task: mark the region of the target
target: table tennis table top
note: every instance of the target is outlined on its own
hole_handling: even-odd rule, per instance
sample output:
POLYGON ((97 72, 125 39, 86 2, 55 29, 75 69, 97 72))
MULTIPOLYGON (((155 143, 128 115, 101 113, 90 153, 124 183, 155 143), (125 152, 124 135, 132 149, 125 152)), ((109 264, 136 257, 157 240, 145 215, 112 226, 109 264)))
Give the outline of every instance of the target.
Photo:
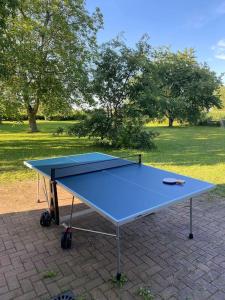
MULTIPOLYGON (((213 184, 153 167, 137 163, 99 171, 59 178, 55 181, 61 186, 74 195, 81 199, 82 201, 115 224, 120 225, 126 223, 155 211, 161 208, 172 204, 198 195, 214 188, 213 184), (186 184, 180 185, 167 185, 163 183, 163 179, 171 177, 184 180, 186 184)), ((51 169, 66 165, 104 161, 116 158, 106 154, 96 152, 69 156, 27 161, 24 164, 40 173, 44 176, 51 177, 51 169)))

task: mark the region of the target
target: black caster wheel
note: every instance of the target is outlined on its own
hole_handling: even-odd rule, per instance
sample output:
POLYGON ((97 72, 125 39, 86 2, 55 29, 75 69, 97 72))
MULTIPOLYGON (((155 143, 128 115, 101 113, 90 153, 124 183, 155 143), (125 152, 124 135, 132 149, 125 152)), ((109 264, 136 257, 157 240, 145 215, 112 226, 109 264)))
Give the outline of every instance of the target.
POLYGON ((117 273, 116 276, 116 280, 119 281, 121 280, 121 273, 117 273))
MULTIPOLYGON (((53 300, 75 300, 75 297, 73 293, 74 292, 69 291, 65 292, 64 292, 50 299, 53 300)), ((76 299, 80 298, 79 297, 77 298, 76 296, 76 299)))
POLYGON ((40 219, 40 225, 44 227, 49 227, 51 225, 51 221, 52 219, 50 213, 47 211, 46 211, 42 213, 40 219))
POLYGON ((193 234, 191 232, 189 235, 189 239, 193 239, 193 234))
POLYGON ((61 248, 64 249, 70 249, 72 245, 72 231, 70 227, 69 227, 65 230, 66 231, 62 233, 61 242, 61 248))

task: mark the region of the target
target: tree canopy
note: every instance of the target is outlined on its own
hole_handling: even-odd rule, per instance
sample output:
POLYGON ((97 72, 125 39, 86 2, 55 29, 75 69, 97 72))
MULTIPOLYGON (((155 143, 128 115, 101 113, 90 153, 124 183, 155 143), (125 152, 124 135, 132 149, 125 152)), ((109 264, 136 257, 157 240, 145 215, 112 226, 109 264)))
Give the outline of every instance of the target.
POLYGON ((116 39, 108 43, 102 45, 99 52, 98 58, 95 62, 95 67, 92 74, 91 87, 91 92, 92 98, 89 102, 93 109, 82 123, 78 125, 75 131, 78 135, 83 136, 87 135, 98 138, 116 147, 147 148, 151 148, 153 145, 151 140, 154 134, 145 132, 143 127, 145 122, 143 111, 138 101, 138 96, 140 92, 140 84, 146 61, 148 58, 150 46, 144 37, 137 45, 135 49, 127 47, 123 41, 116 39))
POLYGON ((143 60, 148 54, 148 49, 146 41, 141 41, 137 45, 137 49, 128 48, 123 41, 116 39, 108 43, 102 45, 99 52, 98 58, 95 62, 95 67, 92 74, 93 78, 91 83, 92 87, 92 97, 94 105, 98 105, 105 110, 112 123, 113 128, 115 129, 120 120, 123 108, 127 103, 135 103, 138 91, 137 87, 143 68, 143 60))
MULTIPOLYGON (((5 72, 1 72, 0 77, 4 91, 7 91, 7 95, 14 99, 18 105, 18 108, 22 106, 27 112, 31 131, 37 131, 37 126, 35 117, 41 104, 45 109, 57 110, 77 102, 86 86, 88 78, 88 68, 92 58, 96 44, 96 34, 98 30, 102 25, 102 16, 98 8, 91 16, 86 10, 84 0, 74 1, 54 0, 48 1, 38 0, 34 1, 28 0, 18 0, 14 15, 7 13, 8 10, 3 11, 6 17, 2 28, 2 34, 0 37, 0 50, 5 72)), ((5 93, 0 95, 0 99, 4 99, 5 93)))
MULTIPOLYGON (((215 107, 219 108, 222 105, 220 99, 216 92, 219 88, 221 84, 221 80, 217 77, 215 73, 210 70, 206 64, 200 64, 196 61, 195 54, 193 49, 188 49, 174 53, 167 49, 160 49, 155 52, 153 61, 154 67, 154 71, 153 76, 156 88, 156 93, 153 94, 155 101, 153 102, 151 98, 147 99, 144 104, 147 108, 154 103, 158 117, 167 117, 169 121, 169 126, 173 125, 174 120, 183 121, 187 121, 191 123, 195 123, 199 117, 202 111, 208 111, 211 107, 215 107)), ((148 87, 148 83, 147 86, 146 93, 149 94, 148 87)), ((151 80, 152 77, 148 79, 151 80)))
POLYGON ((9 16, 15 16, 15 12, 17 7, 18 7, 18 0, 1 0, 0 5, 0 28, 1 32, 0 33, 2 33, 2 29, 4 29, 6 27, 7 19, 9 16))
POLYGON ((174 121, 196 123, 203 112, 208 112, 212 107, 221 108, 225 88, 221 86, 221 79, 205 64, 198 63, 193 49, 187 49, 183 51, 173 52, 168 48, 155 49, 149 44, 148 37, 144 36, 134 47, 128 47, 122 39, 118 38, 99 46, 96 40, 97 33, 103 24, 103 18, 98 8, 91 14, 85 9, 85 0, 7 0, 2 0, 0 5, 0 121, 2 115, 17 118, 21 111, 27 114, 31 131, 37 131, 36 116, 38 112, 50 117, 57 114, 68 115, 75 103, 89 108, 89 113, 84 115, 83 121, 70 130, 80 136, 88 135, 99 139, 117 147, 151 148, 154 135, 144 129, 144 124, 148 118, 168 118, 170 127, 174 121))

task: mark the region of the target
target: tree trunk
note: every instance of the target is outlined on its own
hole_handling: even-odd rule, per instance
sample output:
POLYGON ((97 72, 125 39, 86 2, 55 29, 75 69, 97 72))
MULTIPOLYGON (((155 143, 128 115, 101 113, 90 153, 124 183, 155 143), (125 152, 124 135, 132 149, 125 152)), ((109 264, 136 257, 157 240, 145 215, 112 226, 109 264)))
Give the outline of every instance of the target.
POLYGON ((36 120, 36 115, 32 108, 30 106, 27 111, 29 124, 31 132, 38 132, 38 130, 36 120))
POLYGON ((173 123, 174 119, 170 117, 169 120, 169 127, 172 127, 173 125, 173 123))

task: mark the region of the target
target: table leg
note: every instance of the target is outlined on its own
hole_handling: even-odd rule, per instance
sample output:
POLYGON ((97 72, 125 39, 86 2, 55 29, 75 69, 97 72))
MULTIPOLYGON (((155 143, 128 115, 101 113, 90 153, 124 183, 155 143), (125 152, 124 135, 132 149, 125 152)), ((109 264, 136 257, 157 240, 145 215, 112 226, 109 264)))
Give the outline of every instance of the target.
POLYGON ((59 225, 59 215, 58 200, 57 189, 56 182, 50 180, 50 213, 52 217, 55 221, 55 224, 58 225, 59 225))
POLYGON ((40 176, 38 172, 37 175, 37 203, 40 203, 40 176))
POLYGON ((121 277, 121 273, 120 258, 120 235, 119 226, 117 226, 116 229, 116 233, 117 249, 117 270, 116 279, 119 281, 121 277))
POLYGON ((193 239, 192 226, 192 198, 190 198, 190 228, 189 239, 193 239))
POLYGON ((70 215, 69 227, 72 228, 72 221, 73 215, 74 201, 74 195, 72 198, 71 212, 70 215))

